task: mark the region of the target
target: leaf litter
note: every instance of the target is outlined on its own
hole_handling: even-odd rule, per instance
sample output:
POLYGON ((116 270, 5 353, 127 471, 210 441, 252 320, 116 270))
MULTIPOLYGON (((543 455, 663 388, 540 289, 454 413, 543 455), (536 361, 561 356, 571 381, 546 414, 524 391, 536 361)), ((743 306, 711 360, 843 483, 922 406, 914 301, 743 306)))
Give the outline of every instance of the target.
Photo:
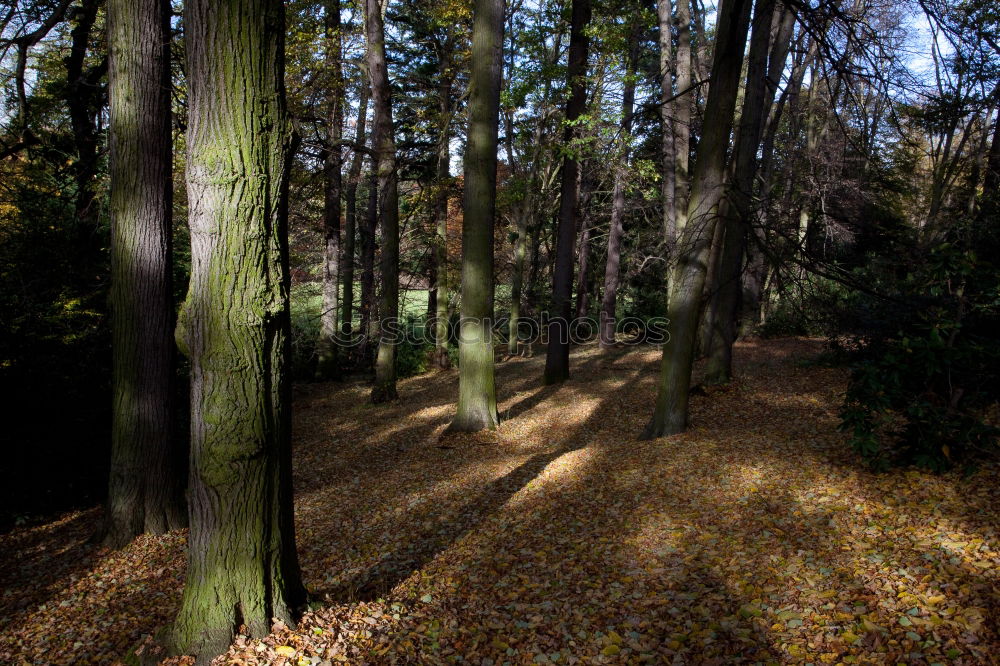
MULTIPOLYGON (((846 373, 798 363, 820 351, 819 342, 791 339, 740 343, 736 381, 693 398, 689 432, 644 443, 635 441, 651 411, 659 353, 647 348, 574 350, 572 379, 559 388, 539 387, 542 358, 512 359, 497 366, 502 426, 496 433, 445 435, 458 383, 456 371, 438 372, 400 382, 401 400, 388 406, 370 406, 364 383, 298 385, 295 400, 295 468, 297 537, 302 570, 315 602, 295 630, 278 623, 263 640, 240 636, 217 664, 403 664, 804 663, 991 663, 1000 651, 1000 553, 997 468, 988 465, 969 477, 902 470, 876 476, 860 466, 835 426, 846 373)), ((14 664, 113 664, 126 650, 170 621, 178 607, 184 572, 184 531, 139 540, 114 553, 87 543, 99 510, 89 510, 1 536, 0 662, 14 664)))

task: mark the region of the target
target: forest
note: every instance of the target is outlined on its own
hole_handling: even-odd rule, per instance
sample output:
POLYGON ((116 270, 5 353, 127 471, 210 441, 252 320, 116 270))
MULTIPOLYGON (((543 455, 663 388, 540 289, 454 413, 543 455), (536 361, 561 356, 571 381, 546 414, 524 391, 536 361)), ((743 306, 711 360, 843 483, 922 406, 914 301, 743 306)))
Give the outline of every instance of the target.
POLYGON ((995 664, 1000 647, 1000 9, 993 0, 195 0, 5 0, 0 6, 0 387, 5 425, 0 502, 0 663, 21 664, 716 664, 995 664))

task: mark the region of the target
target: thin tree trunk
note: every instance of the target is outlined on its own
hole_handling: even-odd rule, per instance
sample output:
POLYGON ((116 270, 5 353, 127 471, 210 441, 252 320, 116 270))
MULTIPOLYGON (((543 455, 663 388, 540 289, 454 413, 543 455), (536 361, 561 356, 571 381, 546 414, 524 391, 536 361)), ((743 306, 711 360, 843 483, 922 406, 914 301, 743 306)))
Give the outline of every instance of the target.
POLYGON ((715 53, 712 71, 713 82, 706 106, 702 135, 698 148, 688 212, 688 223, 679 238, 677 264, 673 271, 668 311, 670 339, 664 346, 658 392, 653 416, 643 435, 648 438, 681 432, 687 427, 688 398, 698 320, 699 303, 704 290, 707 260, 724 186, 726 152, 732 126, 750 14, 751 0, 723 0, 719 10, 715 53))
POLYGON ((169 90, 170 6, 168 0, 110 0, 108 7, 110 122, 110 149, 112 264, 111 290, 113 365, 113 404, 112 453, 105 527, 105 544, 119 548, 141 533, 159 534, 187 524, 181 492, 183 475, 177 467, 176 434, 173 424, 174 400, 174 364, 172 267, 172 146, 169 90))
POLYGON ((582 185, 579 208, 581 210, 580 219, 579 243, 577 254, 577 280, 575 318, 580 319, 585 318, 589 310, 591 285, 590 274, 590 244, 592 229, 592 219, 587 209, 589 205, 591 185, 589 179, 582 185))
POLYGON ((676 140, 674 112, 675 105, 672 76, 673 64, 673 40, 671 28, 672 18, 672 0, 657 0, 659 57, 660 95, 660 115, 662 135, 661 156, 662 170, 661 193, 663 209, 663 235, 671 252, 677 236, 677 207, 675 199, 676 188, 676 140))
POLYGON ((341 321, 342 331, 345 337, 352 337, 352 325, 354 309, 354 268, 356 236, 358 231, 357 196, 364 156, 364 152, 360 149, 366 142, 366 124, 369 101, 369 88, 366 71, 363 67, 359 97, 359 108, 354 139, 356 146, 348 173, 348 181, 345 193, 345 218, 343 264, 342 270, 343 292, 341 321))
MULTIPOLYGON (((569 378, 569 330, 574 267, 574 249, 580 189, 580 174, 579 161, 570 153, 563 161, 552 297, 553 311, 548 327, 548 344, 544 377, 544 384, 560 383, 569 378)), ((566 82, 571 91, 566 108, 566 127, 563 139, 564 145, 570 146, 577 135, 575 122, 584 111, 586 103, 586 78, 589 40, 586 30, 591 18, 591 0, 572 0, 571 31, 566 82)))
POLYGON ((676 67, 677 90, 680 97, 673 101, 673 122, 672 127, 674 146, 674 179, 675 235, 681 233, 687 223, 690 183, 689 167, 690 155, 691 117, 697 94, 692 85, 691 15, 689 0, 679 0, 677 8, 677 37, 678 41, 676 67))
MULTIPOLYGON (((372 363, 372 346, 378 335, 378 309, 376 299, 375 268, 376 250, 376 236, 378 220, 378 172, 373 158, 368 179, 368 198, 364 223, 361 229, 361 284, 360 327, 362 336, 361 355, 363 367, 370 368, 372 363)), ((376 145, 377 139, 373 131, 372 146, 376 145)))
MULTIPOLYGON (((380 0, 366 0, 366 27, 368 42, 368 65, 371 81, 375 115, 375 136, 377 140, 373 142, 377 157, 378 185, 378 210, 382 234, 382 241, 380 261, 381 299, 380 316, 384 323, 398 316, 399 260, 398 184, 397 179, 394 132, 391 103, 391 91, 387 71, 382 12, 380 0)), ((397 341, 381 325, 375 368, 375 381, 371 394, 371 401, 377 404, 397 398, 395 357, 397 341)))
POLYGON ((448 349, 450 289, 448 271, 447 237, 448 201, 451 190, 450 151, 453 76, 450 52, 442 57, 440 77, 439 94, 441 132, 439 139, 437 162, 437 185, 439 189, 435 209, 435 236, 433 250, 433 260, 436 270, 435 332, 434 365, 445 370, 450 364, 448 349))
POLYGON ((340 234, 343 155, 341 144, 343 134, 344 96, 344 84, 342 66, 342 40, 340 13, 340 0, 328 0, 326 8, 327 52, 327 66, 332 72, 333 83, 328 91, 328 122, 326 156, 324 162, 324 245, 322 305, 316 379, 332 379, 339 375, 339 347, 337 337, 338 329, 337 325, 341 250, 340 234))
POLYGON ((747 77, 734 157, 733 177, 728 198, 722 208, 724 214, 722 250, 709 327, 712 333, 706 352, 708 359, 705 378, 706 383, 728 383, 732 377, 732 351, 736 336, 741 283, 740 278, 750 224, 753 185, 756 172, 756 159, 766 117, 774 98, 777 82, 787 56, 791 35, 791 24, 784 21, 771 47, 772 28, 777 7, 775 0, 759 0, 755 11, 749 49, 747 77), (772 67, 767 66, 769 55, 773 55, 772 67))
POLYGON ((187 575, 181 607, 171 633, 174 652, 195 656, 204 665, 227 647, 241 624, 256 638, 268 635, 274 617, 292 624, 306 597, 296 557, 292 502, 289 359, 290 355, 289 275, 287 235, 287 185, 294 139, 284 100, 284 4, 276 0, 235 0, 223 4, 208 0, 189 0, 185 8, 189 96, 187 179, 193 268, 187 296, 178 322, 177 341, 191 360, 191 421, 190 528, 187 575))
POLYGON ((464 166, 464 199, 461 320, 459 347, 459 396, 456 416, 449 428, 455 431, 476 431, 496 428, 500 421, 496 405, 492 328, 494 292, 494 239, 499 111, 504 21, 504 0, 475 0, 472 42, 472 70, 470 78, 468 132, 464 166))
POLYGON ((641 27, 638 21, 634 21, 631 35, 631 41, 627 59, 623 96, 621 130, 623 146, 622 164, 615 171, 612 199, 612 208, 608 238, 603 291, 599 324, 599 344, 602 349, 611 348, 615 343, 616 326, 617 294, 620 279, 621 241, 624 233, 623 222, 625 207, 625 189, 626 175, 631 153, 630 145, 634 110, 635 88, 635 77, 639 52, 641 27))
POLYGON ((78 9, 71 14, 75 24, 71 32, 71 46, 69 55, 66 59, 67 77, 66 97, 77 156, 72 165, 72 171, 77 189, 75 201, 75 213, 77 221, 82 223, 81 231, 92 232, 96 230, 98 216, 97 197, 95 183, 98 167, 98 136, 94 126, 101 104, 99 82, 107 65, 101 64, 91 68, 86 68, 86 57, 94 25, 102 0, 83 0, 78 9))

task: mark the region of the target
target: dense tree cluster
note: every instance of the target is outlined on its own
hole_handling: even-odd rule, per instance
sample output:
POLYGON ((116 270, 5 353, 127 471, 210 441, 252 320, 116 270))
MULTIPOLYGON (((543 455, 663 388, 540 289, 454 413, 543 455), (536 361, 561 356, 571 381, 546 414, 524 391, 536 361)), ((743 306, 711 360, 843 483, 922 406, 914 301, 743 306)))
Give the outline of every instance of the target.
POLYGON ((140 534, 190 526, 188 583, 168 648, 206 660, 225 649, 238 626, 265 635, 274 617, 291 623, 306 601, 296 559, 291 499, 291 381, 372 374, 371 402, 397 400, 397 376, 457 365, 460 380, 452 431, 498 428, 494 366, 509 356, 546 350, 545 385, 571 378, 570 345, 663 344, 658 391, 644 439, 684 432, 695 361, 705 359, 705 384, 732 381, 734 343, 740 335, 827 334, 837 359, 854 367, 842 420, 860 453, 878 465, 910 460, 937 467, 966 462, 995 448, 1000 197, 1000 12, 987 0, 847 1, 723 0, 714 9, 697 0, 388 1, 16 0, 0 11, 0 318, 0 377, 9 411, 10 461, 17 477, 4 498, 4 521, 107 495, 101 538, 118 547, 140 534))

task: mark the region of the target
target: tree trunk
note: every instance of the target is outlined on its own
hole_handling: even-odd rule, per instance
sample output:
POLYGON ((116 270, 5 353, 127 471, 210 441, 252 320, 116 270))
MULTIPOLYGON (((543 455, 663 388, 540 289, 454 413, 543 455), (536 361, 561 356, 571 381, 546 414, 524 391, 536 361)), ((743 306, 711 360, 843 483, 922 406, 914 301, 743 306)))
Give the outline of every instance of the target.
POLYGON ((674 112, 675 103, 673 89, 673 38, 671 29, 672 17, 672 0, 657 0, 660 91, 660 115, 662 136, 661 153, 662 172, 661 191, 663 219, 663 235, 671 252, 677 236, 677 207, 675 199, 676 187, 676 140, 674 112))
POLYGON ((496 406, 492 326, 494 293, 494 239, 499 109, 504 21, 504 0, 475 0, 472 42, 472 70, 470 79, 468 129, 464 166, 462 293, 459 351, 459 396, 456 417, 449 428, 455 431, 476 431, 496 428, 500 421, 496 406))
POLYGON ((357 219, 357 196, 364 156, 363 147, 366 140, 366 124, 369 99, 369 87, 364 68, 362 68, 362 77, 359 95, 359 108, 354 139, 356 146, 348 173, 348 181, 345 193, 345 221, 342 275, 343 291, 341 322, 343 335, 353 342, 353 332, 352 325, 354 309, 354 275, 355 245, 358 228, 357 219))
POLYGON ((378 184, 378 211, 382 234, 380 265, 381 297, 379 341, 375 367, 375 381, 371 394, 371 401, 376 404, 393 400, 397 398, 395 360, 397 342, 383 325, 398 316, 399 260, 398 184, 397 179, 394 132, 391 103, 391 91, 387 71, 383 21, 380 0, 366 0, 366 28, 368 43, 368 66, 371 82, 375 116, 375 150, 377 158, 378 184))
POLYGON ((110 121, 110 150, 112 263, 111 296, 113 351, 113 403, 112 454, 105 527, 105 543, 119 548, 144 532, 158 534, 187 524, 180 490, 183 486, 173 422, 174 402, 174 366, 172 266, 172 146, 169 89, 170 8, 168 0, 110 0, 108 10, 110 121))
POLYGON ((190 0, 185 8, 189 93, 187 180, 193 268, 188 293, 178 322, 177 341, 191 361, 191 464, 187 582, 172 634, 173 649, 207 663, 228 646, 241 624, 256 638, 269 634, 273 617, 291 623, 306 599, 296 557, 292 503, 289 358, 290 354, 289 276, 287 234, 287 185, 294 138, 284 102, 283 4, 277 0, 235 0, 223 4, 208 0, 190 0))
POLYGON ((586 212, 589 204, 591 184, 588 180, 582 187, 579 208, 581 212, 579 216, 580 221, 579 242, 577 254, 577 280, 575 318, 580 319, 586 317, 590 307, 590 292, 592 284, 590 278, 590 244, 592 228, 592 220, 590 214, 586 212))
POLYGON ((737 332, 738 317, 741 300, 741 276, 752 212, 752 193, 756 172, 756 159, 763 132, 765 119, 773 101, 790 45, 792 22, 784 20, 785 7, 776 15, 776 0, 760 0, 755 11, 749 51, 747 77, 734 160, 733 177, 725 209, 723 246, 710 324, 713 333, 706 351, 708 358, 705 379, 707 383, 728 383, 732 377, 732 354, 737 332), (772 30, 776 17, 779 22, 777 31, 772 30))
POLYGON ((677 8, 677 50, 676 73, 678 97, 673 103, 673 121, 672 126, 673 136, 674 176, 675 234, 679 234, 687 224, 690 183, 689 167, 690 153, 691 117, 697 94, 692 85, 691 13, 689 0, 679 0, 677 8))
POLYGON ((67 77, 66 97, 77 156, 71 168, 76 185, 75 212, 77 221, 82 223, 80 231, 92 233, 96 230, 98 217, 97 196, 95 184, 98 168, 98 136, 95 127, 95 117, 99 114, 102 103, 99 84, 107 64, 101 64, 91 68, 86 67, 86 57, 94 24, 101 4, 100 0, 83 0, 78 9, 71 14, 75 24, 71 32, 71 46, 69 55, 66 59, 67 77))
MULTIPOLYGON (((378 174, 375 160, 373 158, 368 179, 368 198, 364 223, 361 229, 361 287, 360 324, 362 339, 360 354, 364 368, 370 368, 372 363, 372 344, 378 337, 378 309, 376 299, 375 268, 376 248, 376 235, 378 220, 378 174)), ((377 137, 373 131, 372 146, 377 145, 377 137)))
MULTIPOLYGON (((548 327, 548 343, 544 379, 545 384, 560 383, 569 378, 569 330, 574 267, 574 249, 580 188, 580 171, 578 159, 571 152, 563 161, 552 297, 553 310, 548 327)), ((570 147, 578 133, 573 124, 584 111, 586 103, 586 78, 589 40, 586 30, 591 18, 591 0, 572 0, 571 31, 566 82, 571 91, 566 108, 566 127, 563 139, 564 146, 570 147)))
POLYGON ((599 324, 599 346, 606 349, 615 345, 617 297, 620 276, 621 242, 624 233, 623 224, 625 205, 625 189, 626 173, 631 153, 631 135, 633 120, 635 92, 635 78, 640 47, 641 25, 638 21, 633 21, 630 44, 627 60, 623 93, 621 132, 624 149, 622 158, 623 164, 615 171, 612 200, 612 208, 608 238, 603 292, 599 324))
POLYGON ((437 162, 437 182, 439 190, 435 208, 435 236, 433 250, 434 254, 433 261, 436 268, 436 282, 435 325, 434 336, 435 342, 434 365, 443 369, 450 367, 448 349, 450 285, 448 280, 447 225, 451 175, 450 173, 451 101, 453 82, 452 64, 450 57, 442 57, 439 91, 440 100, 441 130, 439 140, 437 162))
POLYGON ((719 12, 711 89, 706 106, 702 135, 698 148, 688 212, 688 223, 679 237, 676 266, 673 270, 668 311, 670 339, 664 346, 659 385, 654 414, 644 433, 647 438, 682 432, 687 427, 688 399, 700 302, 704 289, 706 266, 719 205, 723 193, 726 153, 732 126, 750 14, 751 0, 723 0, 719 12))
POLYGON ((327 54, 326 65, 332 72, 333 82, 328 91, 327 113, 328 121, 326 154, 324 162, 324 245, 322 305, 316 379, 333 379, 339 375, 338 332, 337 325, 341 250, 340 235, 343 152, 340 144, 343 136, 344 94, 344 84, 342 66, 342 39, 339 0, 330 0, 326 6, 327 54))

